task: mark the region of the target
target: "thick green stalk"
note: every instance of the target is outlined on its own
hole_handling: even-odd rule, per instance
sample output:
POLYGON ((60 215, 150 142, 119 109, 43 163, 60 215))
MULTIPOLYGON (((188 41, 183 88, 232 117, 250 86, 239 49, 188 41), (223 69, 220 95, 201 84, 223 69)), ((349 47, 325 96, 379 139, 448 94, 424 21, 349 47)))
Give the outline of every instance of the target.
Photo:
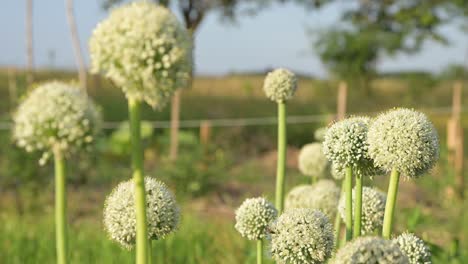
POLYGON ((353 238, 359 237, 361 234, 361 228, 362 208, 362 197, 363 181, 362 176, 357 175, 359 176, 356 176, 355 191, 354 215, 353 238))
POLYGON ((263 241, 262 239, 258 239, 257 242, 257 264, 262 264, 263 262, 263 241))
POLYGON ((352 238, 352 185, 352 171, 351 167, 347 167, 346 169, 345 176, 344 185, 345 183, 345 213, 346 237, 346 241, 350 241, 352 238))
MULTIPOLYGON (((338 211, 337 211, 335 215, 334 229, 335 233, 334 236, 335 248, 338 249, 340 245, 340 241, 339 239, 341 231, 341 217, 338 211)), ((345 184, 344 180, 342 183, 340 195, 340 200, 341 198, 341 196, 344 195, 345 184)))
POLYGON ((394 216, 394 211, 396 204, 398 188, 399 183, 400 173, 394 168, 391 173, 386 202, 384 219, 382 233, 382 237, 389 239, 391 235, 394 216))
POLYGON ((135 187, 135 191, 136 221, 137 232, 136 245, 136 264, 147 264, 148 256, 148 238, 147 231, 146 208, 143 167, 143 151, 141 143, 141 102, 133 99, 129 99, 129 106, 130 128, 131 133, 132 157, 133 179, 135 187))
POLYGON ((67 203, 66 195, 67 197, 66 186, 66 162, 60 150, 55 150, 54 153, 55 177, 55 215, 56 237, 56 244, 57 264, 64 264, 68 263, 67 244, 67 223, 66 219, 67 203))
POLYGON ((152 252, 153 251, 152 246, 152 241, 150 238, 148 241, 148 263, 146 264, 152 264, 153 257, 152 252))
POLYGON ((278 104, 278 151, 276 183, 276 207, 280 215, 283 211, 284 199, 285 171, 286 151, 286 105, 283 101, 278 104))

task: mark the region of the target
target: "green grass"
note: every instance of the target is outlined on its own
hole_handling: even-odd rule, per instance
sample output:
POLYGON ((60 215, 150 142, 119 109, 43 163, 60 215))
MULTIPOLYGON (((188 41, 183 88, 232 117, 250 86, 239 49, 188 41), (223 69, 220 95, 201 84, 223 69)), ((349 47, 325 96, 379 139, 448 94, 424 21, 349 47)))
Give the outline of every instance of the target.
MULTIPOLYGON (((160 264, 167 263, 180 263, 193 264, 204 263, 208 264, 229 263, 235 264, 240 263, 255 263, 255 243, 243 240, 235 231, 232 225, 225 221, 217 222, 212 215, 209 226, 206 222, 207 218, 184 213, 180 229, 174 234, 169 235, 165 240, 153 242, 153 253, 154 263, 160 264)), ((2 263, 19 264, 55 263, 55 250, 52 215, 18 217, 10 215, 1 215, 0 238, 0 257, 2 263)), ((134 251, 127 251, 108 239, 100 224, 93 222, 82 222, 72 224, 70 232, 70 263, 134 263, 134 251)))

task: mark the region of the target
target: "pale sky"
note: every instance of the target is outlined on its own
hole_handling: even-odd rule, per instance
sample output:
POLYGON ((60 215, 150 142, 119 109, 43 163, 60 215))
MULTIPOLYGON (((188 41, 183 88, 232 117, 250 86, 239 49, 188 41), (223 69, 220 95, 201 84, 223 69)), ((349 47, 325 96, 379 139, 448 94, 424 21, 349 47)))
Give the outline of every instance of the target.
MULTIPOLYGON (((286 67, 299 72, 325 77, 326 71, 311 48, 310 38, 306 33, 306 27, 323 28, 337 23, 342 6, 335 4, 319 11, 307 11, 291 4, 276 5, 252 17, 245 16, 238 19, 238 23, 233 25, 220 22, 218 14, 211 14, 206 17, 197 34, 195 50, 197 73, 219 75, 234 71, 262 70, 273 67, 286 67)), ((71 68, 75 67, 63 0, 34 0, 34 40, 35 60, 38 67, 49 66, 71 68), (52 63, 48 55, 52 49, 55 53, 55 59, 52 63)), ((427 43, 421 53, 412 56, 402 55, 392 58, 383 58, 379 63, 379 69, 385 71, 410 70, 424 70, 438 72, 449 64, 455 63, 462 64, 467 57, 468 47, 468 38, 454 26, 449 26, 442 29, 453 43, 449 46, 444 46, 434 43, 427 43)), ((25 0, 2 0, 3 4, 0 10, 0 66, 13 65, 24 66, 26 61, 25 48, 25 0)), ((75 12, 80 38, 89 65, 87 42, 95 25, 108 14, 99 7, 99 0, 75 0, 75 12)))

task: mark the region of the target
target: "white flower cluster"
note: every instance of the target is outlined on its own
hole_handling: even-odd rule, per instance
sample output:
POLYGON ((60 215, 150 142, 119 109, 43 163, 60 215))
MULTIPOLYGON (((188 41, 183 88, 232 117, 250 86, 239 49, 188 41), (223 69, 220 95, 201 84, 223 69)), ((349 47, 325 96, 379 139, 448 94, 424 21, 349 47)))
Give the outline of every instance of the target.
POLYGON ((317 177, 321 177, 325 176, 328 169, 328 158, 324 155, 322 145, 321 143, 310 143, 312 144, 307 144, 301 148, 298 158, 298 167, 301 173, 307 176, 317 177))
POLYGON ((311 204, 310 199, 310 194, 312 194, 314 189, 312 185, 298 185, 291 189, 287 194, 285 198, 285 208, 286 210, 290 209, 299 208, 310 208, 311 204))
MULTIPOLYGON (((362 194, 362 214, 361 218, 362 232, 364 234, 371 234, 382 227, 384 218, 386 198, 386 194, 378 189, 369 187, 363 187, 362 194)), ((346 197, 342 196, 339 201, 338 210, 342 219, 345 220, 345 198, 346 197)), ((353 210, 354 215, 355 197, 355 191, 353 190, 352 194, 353 210)))
POLYGON ((250 240, 255 240, 262 239, 266 237, 267 229, 271 222, 275 220, 277 216, 277 211, 273 204, 272 204, 264 198, 260 197, 254 198, 246 199, 242 204, 236 211, 236 217, 235 215, 236 222, 235 227, 238 232, 244 237, 250 240))
POLYGON ((369 176, 374 176, 376 170, 373 163, 368 153, 368 146, 367 137, 368 127, 370 123, 370 119, 366 117, 353 117, 337 122, 328 128, 323 144, 323 149, 326 156, 333 164, 337 170, 343 170, 347 167, 352 167, 354 175, 369 176))
POLYGON ((407 255, 410 264, 431 264, 431 254, 428 247, 425 244, 423 240, 411 233, 404 233, 399 236, 392 241, 397 244, 402 251, 407 255))
POLYGON ((316 129, 314 133, 314 137, 317 141, 322 142, 324 141, 325 135, 327 131, 328 128, 326 127, 321 127, 317 129, 316 129))
POLYGON ((72 85, 65 83, 56 81, 52 81, 41 85, 37 87, 29 93, 23 102, 19 106, 14 116, 14 127, 13 136, 18 145, 29 152, 38 151, 44 153, 39 163, 43 166, 53 151, 60 151, 66 155, 70 154, 82 148, 89 147, 99 130, 101 116, 95 105, 82 90, 72 85))
POLYGON ((345 176, 345 172, 344 168, 341 167, 336 164, 331 163, 333 164, 331 164, 331 169, 330 169, 332 177, 336 180, 342 180, 345 176))
POLYGON ((385 264, 409 264, 408 259, 398 246, 390 241, 379 237, 360 237, 348 243, 338 251, 331 264, 362 264, 366 263, 385 264))
POLYGON ((102 72, 118 86, 122 88, 127 97, 145 101, 154 108, 162 108, 167 102, 177 88, 182 88, 186 86, 190 78, 192 66, 192 49, 191 38, 186 29, 181 25, 177 19, 168 9, 149 2, 134 2, 113 10, 109 17, 97 25, 89 42, 89 46, 93 72, 102 72))
POLYGON ((265 79, 263 88, 266 95, 269 99, 278 103, 285 102, 293 97, 295 92, 297 88, 297 79, 294 73, 286 69, 280 68, 267 74, 265 79))
POLYGON ((422 113, 412 110, 404 108, 392 110, 378 116, 370 126, 368 135, 369 149, 369 154, 373 158, 376 165, 387 171, 395 169, 404 175, 413 178, 418 177, 432 168, 439 156, 439 142, 437 133, 434 127, 428 118, 422 113))
POLYGON ((333 236, 333 229, 327 217, 320 211, 302 208, 285 211, 271 226, 271 252, 274 259, 279 263, 302 264, 314 264, 325 263, 330 257, 334 247, 333 236))
POLYGON ((321 180, 313 185, 302 185, 292 189, 287 195, 285 201, 285 208, 288 210, 296 208, 306 208, 318 210, 322 212, 330 219, 334 217, 337 211, 337 208, 340 197, 340 190, 333 181, 329 180, 321 180))
MULTIPOLYGON (((119 184, 106 199, 104 210, 104 226, 111 239, 117 242, 125 248, 130 249, 134 246, 136 238, 136 216, 134 198, 135 188, 133 180, 129 180, 119 184)), ((147 206, 146 210, 147 214, 148 238, 155 240, 163 238, 168 234, 176 230, 178 226, 179 222, 180 213, 174 197, 164 184, 150 177, 145 177, 146 202, 147 206)))

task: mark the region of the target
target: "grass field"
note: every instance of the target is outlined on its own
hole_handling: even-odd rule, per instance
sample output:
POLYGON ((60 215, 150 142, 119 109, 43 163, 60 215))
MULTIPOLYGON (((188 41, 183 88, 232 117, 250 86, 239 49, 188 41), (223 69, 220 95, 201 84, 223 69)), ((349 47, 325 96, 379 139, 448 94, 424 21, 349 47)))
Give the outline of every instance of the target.
MULTIPOLYGON (((147 173, 165 181, 177 195, 177 199, 182 208, 182 221, 179 231, 162 241, 153 244, 155 263, 255 263, 254 244, 246 241, 234 230, 234 210, 244 198, 261 195, 273 199, 275 167, 275 125, 228 127, 213 128, 210 146, 201 146, 198 137, 198 128, 182 129, 180 156, 176 163, 168 161, 168 130, 154 129, 145 140, 145 165, 147 173)), ((434 263, 468 263, 468 205, 455 197, 453 186, 453 169, 448 165, 445 141, 448 112, 441 108, 451 106, 451 82, 439 80, 413 80, 388 78, 374 80, 370 93, 351 85, 349 92, 349 112, 375 112, 397 106, 414 107, 427 110, 438 130, 441 141, 441 158, 435 170, 417 181, 401 181, 396 228, 398 232, 408 230, 416 233, 431 244, 434 263)), ((38 167, 36 155, 28 155, 13 145, 9 131, 0 131, 0 224, 0 263, 53 263, 55 257, 53 219, 53 166, 38 167)), ((102 208, 105 197, 117 183, 130 177, 130 168, 126 147, 112 140, 113 130, 105 130, 93 153, 85 153, 75 158, 70 165, 69 192, 70 251, 72 263, 133 263, 133 252, 127 252, 108 240, 102 227, 102 208)), ((264 117, 275 116, 275 105, 263 97, 261 89, 263 76, 233 76, 222 77, 201 77, 196 79, 193 88, 183 92, 181 119, 202 119, 264 117)), ((338 82, 307 79, 301 79, 298 95, 288 106, 289 115, 323 114, 333 117, 338 82)), ((90 94, 102 107, 105 121, 121 121, 127 119, 127 106, 122 93, 103 80, 94 77, 90 83, 90 94)), ((321 122, 305 124, 292 124, 288 126, 288 189, 307 180, 295 169, 298 147, 313 140, 314 129, 328 123, 328 118, 321 122)), ((0 71, 0 120, 9 121, 15 103, 9 101, 8 80, 6 71, 0 71)), ((168 106, 160 113, 145 107, 143 115, 145 120, 169 120, 168 106)), ((40 81, 50 78, 67 79, 73 77, 70 73, 42 72, 37 75, 40 81)), ((25 92, 24 76, 16 77, 19 97, 25 92)), ((376 185, 386 191, 388 177, 375 178, 376 185)), ((468 117, 463 114, 463 126, 467 127, 468 117)), ((468 100, 468 92, 462 99, 468 100)))

